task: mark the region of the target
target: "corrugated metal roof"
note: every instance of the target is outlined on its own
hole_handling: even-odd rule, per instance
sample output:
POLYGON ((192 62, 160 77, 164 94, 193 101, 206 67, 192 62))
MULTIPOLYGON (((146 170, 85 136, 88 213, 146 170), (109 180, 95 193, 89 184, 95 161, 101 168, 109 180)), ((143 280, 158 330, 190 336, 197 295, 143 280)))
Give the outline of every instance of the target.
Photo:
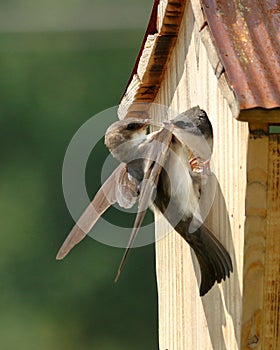
MULTIPOLYGON (((238 119, 279 122, 280 94, 280 4, 279 0, 189 0, 195 10, 195 16, 199 21, 199 25, 208 27, 210 31, 214 45, 224 69, 228 84, 234 92, 240 114, 234 116, 238 119), (271 110, 268 117, 266 109, 271 110)), ((137 111, 143 109, 144 117, 146 112, 144 105, 136 106, 136 102, 153 102, 160 86, 168 60, 172 52, 179 31, 179 27, 186 0, 155 0, 147 30, 124 94, 121 101, 121 107, 120 118, 127 116, 135 107, 137 111), (155 36, 153 50, 150 50, 148 62, 144 65, 146 71, 139 74, 139 66, 145 52, 145 46, 149 47, 151 36, 155 36), (158 9, 163 8, 165 12, 159 15, 158 9), (161 17, 162 23, 158 24, 161 17)))
POLYGON ((257 107, 268 108, 273 108, 280 107, 280 2, 276 0, 259 1, 253 0, 202 0, 202 6, 211 32, 213 36, 214 43, 225 69, 229 83, 235 92, 239 101, 241 110, 250 109, 257 107))

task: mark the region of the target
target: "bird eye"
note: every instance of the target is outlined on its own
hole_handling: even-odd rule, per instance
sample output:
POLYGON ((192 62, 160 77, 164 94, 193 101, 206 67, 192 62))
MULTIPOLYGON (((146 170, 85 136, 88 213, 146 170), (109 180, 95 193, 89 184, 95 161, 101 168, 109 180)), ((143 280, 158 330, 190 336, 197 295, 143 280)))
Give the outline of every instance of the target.
POLYGON ((135 130, 139 128, 139 124, 137 123, 130 123, 128 124, 126 129, 129 130, 135 130))

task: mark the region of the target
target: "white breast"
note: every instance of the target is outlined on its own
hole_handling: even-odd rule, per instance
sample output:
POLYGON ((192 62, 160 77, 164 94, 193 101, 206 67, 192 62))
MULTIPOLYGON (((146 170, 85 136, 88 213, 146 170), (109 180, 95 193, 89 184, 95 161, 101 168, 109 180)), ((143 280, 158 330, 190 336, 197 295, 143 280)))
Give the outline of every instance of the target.
POLYGON ((198 208, 198 198, 193 185, 192 179, 190 175, 190 168, 188 160, 184 147, 178 146, 173 147, 169 158, 166 164, 165 169, 167 172, 170 179, 171 185, 171 197, 175 199, 179 211, 185 216, 189 216, 197 212, 198 208))

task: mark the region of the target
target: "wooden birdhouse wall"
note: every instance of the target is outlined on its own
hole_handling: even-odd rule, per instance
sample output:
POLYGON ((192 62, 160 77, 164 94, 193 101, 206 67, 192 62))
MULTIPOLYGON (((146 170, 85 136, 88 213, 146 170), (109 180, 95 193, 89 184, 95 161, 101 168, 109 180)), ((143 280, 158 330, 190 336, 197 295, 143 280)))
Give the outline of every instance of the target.
POLYGON ((156 262, 158 290, 159 324, 159 340, 160 350, 206 349, 210 350, 241 349, 272 350, 280 349, 280 236, 279 232, 280 222, 280 135, 269 133, 269 123, 280 125, 280 113, 279 54, 276 43, 279 35, 279 12, 275 11, 276 1, 267 2, 262 8, 254 2, 244 0, 242 7, 237 1, 221 2, 201 0, 155 0, 148 28, 132 74, 118 110, 120 120, 129 116, 150 117, 156 122, 166 118, 166 105, 172 112, 171 117, 192 107, 198 105, 206 111, 213 125, 214 137, 214 147, 211 166, 214 175, 208 178, 212 185, 216 181, 215 195, 208 198, 212 208, 205 223, 228 249, 233 261, 234 272, 227 281, 213 287, 205 297, 199 297, 199 271, 196 260, 188 246, 159 214, 155 212, 156 238, 156 262), (220 61, 222 56, 225 67, 220 61), (164 105, 160 111, 158 105, 164 105))
MULTIPOLYGON (((198 105, 206 111, 213 126, 214 135, 213 170, 218 182, 211 212, 207 220, 208 225, 228 250, 233 260, 234 272, 230 279, 216 286, 204 297, 200 298, 198 286, 200 278, 195 258, 193 257, 187 244, 179 235, 172 231, 167 223, 157 223, 157 219, 160 214, 156 214, 156 232, 160 234, 168 229, 172 232, 156 243, 157 276, 159 299, 159 338, 160 350, 197 349, 240 349, 240 343, 242 316, 243 262, 245 212, 247 146, 249 134, 248 123, 237 121, 233 116, 234 108, 229 108, 233 97, 227 85, 221 64, 211 41, 208 26, 202 27, 203 23, 196 13, 196 9, 188 1, 177 42, 169 61, 160 89, 154 102, 168 106, 173 110, 182 112, 193 106, 198 105)), ((159 120, 163 117, 152 112, 153 120, 159 120)))
MULTIPOLYGON (((269 134, 268 124, 252 124, 250 126, 251 131, 248 148, 248 158, 246 204, 246 214, 244 260, 243 316, 242 321, 242 336, 241 349, 271 350, 280 348, 280 315, 279 311, 280 303, 280 229, 280 143, 280 134, 269 134)), ((280 121, 280 112, 278 116, 280 121)))

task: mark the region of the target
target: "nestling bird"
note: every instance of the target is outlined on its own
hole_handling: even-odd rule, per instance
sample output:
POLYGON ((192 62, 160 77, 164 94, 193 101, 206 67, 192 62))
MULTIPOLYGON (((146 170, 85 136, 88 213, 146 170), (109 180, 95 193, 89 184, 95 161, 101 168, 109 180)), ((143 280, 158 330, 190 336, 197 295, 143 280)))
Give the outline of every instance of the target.
POLYGON ((198 173, 194 172, 189 162, 190 155, 206 161, 211 157, 213 142, 212 126, 205 112, 198 107, 194 107, 164 126, 160 130, 147 135, 146 130, 149 120, 137 118, 127 118, 111 125, 108 129, 105 136, 105 143, 114 157, 123 162, 113 175, 108 179, 91 204, 70 233, 58 254, 57 259, 63 258, 73 246, 79 242, 89 231, 100 215, 114 202, 120 203, 125 202, 127 207, 134 204, 138 195, 139 201, 139 208, 132 236, 118 271, 119 275, 129 249, 144 217, 147 203, 152 207, 156 207, 174 228, 188 243, 194 251, 199 263, 201 274, 200 293, 201 297, 206 294, 216 282, 220 282, 230 275, 233 269, 231 259, 227 251, 214 235, 203 225, 199 212, 202 182, 198 173), (193 221, 197 222, 195 231, 190 230, 190 226, 193 221), (105 203, 104 196, 108 196, 105 203), (147 180, 151 182, 142 181, 147 180))

